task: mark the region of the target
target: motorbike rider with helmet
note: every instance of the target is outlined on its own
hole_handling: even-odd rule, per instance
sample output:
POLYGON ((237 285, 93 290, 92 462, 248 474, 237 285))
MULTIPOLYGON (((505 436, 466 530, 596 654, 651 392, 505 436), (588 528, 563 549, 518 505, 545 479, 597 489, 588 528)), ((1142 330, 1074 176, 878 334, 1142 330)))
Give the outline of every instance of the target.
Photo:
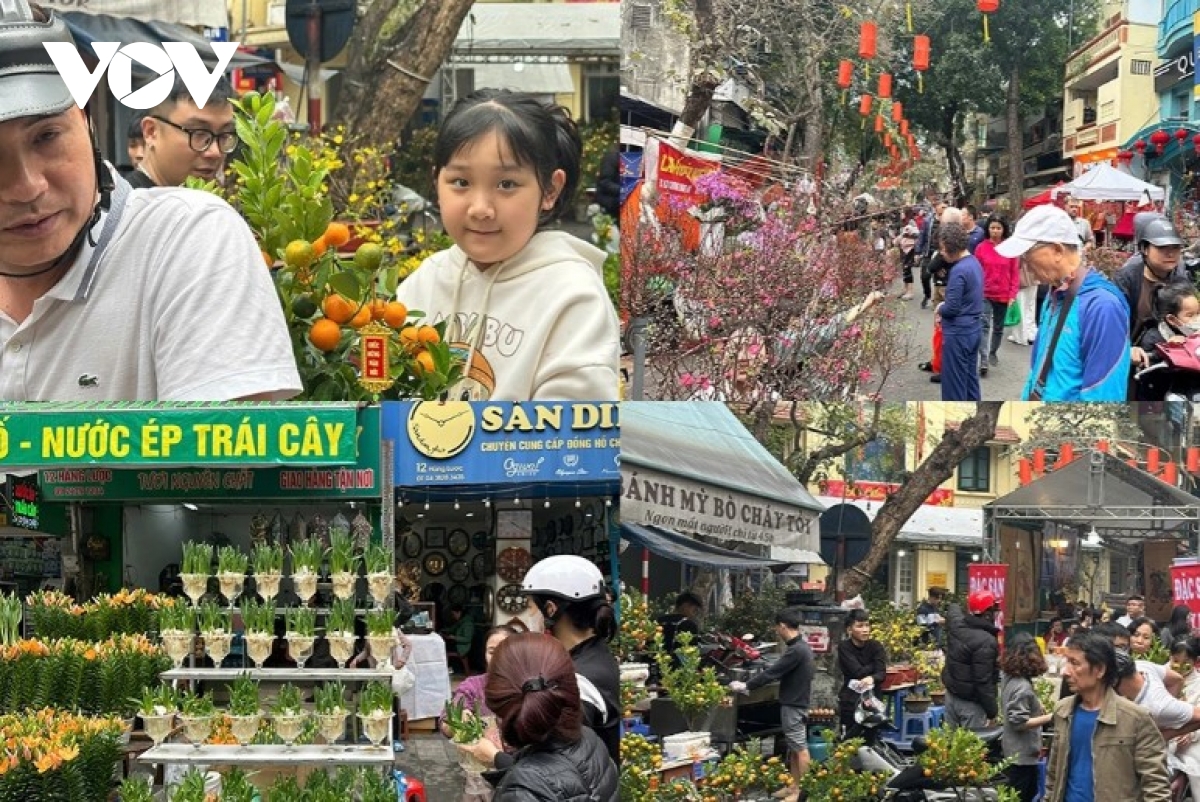
MULTIPOLYGON (((1170 220, 1160 215, 1143 223, 1137 235, 1138 256, 1130 259, 1113 277, 1113 281, 1125 296, 1130 310, 1129 328, 1131 343, 1136 344, 1146 327, 1155 325, 1154 297, 1156 288, 1177 279, 1187 279, 1188 274, 1182 258, 1183 240, 1170 220)), ((1146 356, 1143 350, 1135 347, 1130 355, 1135 364, 1146 364, 1146 356)))
POLYGON ((990 590, 976 590, 969 593, 966 613, 957 605, 949 606, 945 663, 941 678, 946 690, 945 719, 948 726, 981 729, 992 725, 998 714, 999 657, 998 630, 995 625, 995 614, 998 609, 997 599, 990 590))

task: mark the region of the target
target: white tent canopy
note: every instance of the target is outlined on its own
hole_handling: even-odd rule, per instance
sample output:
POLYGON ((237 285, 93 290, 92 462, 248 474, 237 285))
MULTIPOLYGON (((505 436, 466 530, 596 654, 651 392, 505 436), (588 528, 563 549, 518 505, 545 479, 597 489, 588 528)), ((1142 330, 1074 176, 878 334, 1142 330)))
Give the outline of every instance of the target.
POLYGON ((1050 190, 1052 200, 1061 194, 1069 194, 1072 198, 1083 200, 1137 201, 1147 199, 1155 201, 1164 200, 1165 190, 1161 187, 1145 182, 1104 162, 1100 162, 1079 177, 1068 183, 1050 190))
POLYGON ((226 3, 212 0, 91 0, 85 3, 78 0, 39 0, 42 7, 60 12, 76 12, 88 14, 130 18, 148 22, 155 21, 185 25, 218 28, 229 26, 226 3))

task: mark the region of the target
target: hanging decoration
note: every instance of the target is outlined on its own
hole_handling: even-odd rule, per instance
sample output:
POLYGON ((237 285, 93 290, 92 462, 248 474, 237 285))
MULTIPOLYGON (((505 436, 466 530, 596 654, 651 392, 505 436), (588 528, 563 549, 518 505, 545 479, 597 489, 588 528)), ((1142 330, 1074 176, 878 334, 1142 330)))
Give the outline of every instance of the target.
POLYGON ((882 115, 875 115, 874 129, 875 133, 883 133, 885 126, 884 119, 882 115))
POLYGON ((869 94, 863 94, 860 100, 860 106, 859 110, 861 116, 866 117, 870 115, 874 98, 869 94))
POLYGON ((914 39, 913 68, 918 72, 918 91, 923 94, 923 72, 928 69, 930 62, 930 38, 926 35, 916 35, 914 39))
POLYGON ((883 139, 884 145, 888 150, 894 154, 894 150, 891 137, 890 132, 885 132, 883 139))
POLYGON ((903 116, 903 109, 901 101, 895 101, 892 105, 892 121, 898 123, 902 122, 903 116))
POLYGON ((985 44, 990 42, 989 21, 989 14, 994 13, 999 9, 1000 4, 999 0, 976 0, 977 9, 983 14, 983 40, 985 44))
POLYGON ((1144 155, 1145 151, 1147 147, 1147 144, 1144 140, 1140 139, 1133 144, 1135 149, 1139 155, 1144 155))
POLYGON ((1175 138, 1180 145, 1187 139, 1189 135, 1189 131, 1184 128, 1180 128, 1174 134, 1175 138))
POLYGON ((906 0, 905 9, 907 32, 911 34, 914 30, 912 8, 911 0, 906 0))
POLYGON ((879 74, 878 91, 878 96, 882 99, 890 99, 892 96, 892 74, 885 72, 879 74))
POLYGON ((905 119, 900 120, 900 126, 899 130, 901 136, 906 137, 909 135, 909 122, 905 119))
MULTIPOLYGON (((861 24, 860 30, 859 57, 869 62, 871 60, 875 58, 877 45, 877 26, 875 22, 871 21, 866 21, 861 24)), ((864 65, 866 79, 870 79, 870 67, 868 63, 864 65)))
POLYGON ((846 104, 848 97, 848 89, 852 82, 854 67, 853 62, 849 59, 842 59, 839 64, 837 84, 842 91, 842 105, 846 104))
MULTIPOLYGON (((1118 162, 1125 163, 1132 161, 1134 155, 1131 151, 1125 150, 1127 151, 1120 151, 1117 156, 1118 162)), ((1198 152, 1200 152, 1200 143, 1197 144, 1198 152)), ((1197 135, 1197 139, 1200 140, 1200 135, 1197 135)))
POLYGON ((1193 144, 1196 155, 1200 155, 1200 133, 1197 133, 1192 139, 1193 144))
POLYGON ((1159 129, 1150 136, 1150 141, 1155 147, 1155 153, 1161 155, 1165 147, 1170 141, 1171 137, 1165 130, 1159 129))

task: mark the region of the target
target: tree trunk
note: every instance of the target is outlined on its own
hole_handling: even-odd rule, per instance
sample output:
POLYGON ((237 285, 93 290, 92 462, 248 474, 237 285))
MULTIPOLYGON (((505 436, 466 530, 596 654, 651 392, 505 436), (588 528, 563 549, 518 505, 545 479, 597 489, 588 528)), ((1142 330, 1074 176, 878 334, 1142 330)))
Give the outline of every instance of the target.
POLYGON ((1007 144, 1009 159, 1009 183, 1010 215, 1016 215, 1022 208, 1024 197, 1023 139, 1020 110, 1020 66, 1013 66, 1010 76, 1006 99, 1007 144))
POLYGON ((715 90, 721 81, 711 68, 717 61, 714 33, 717 23, 713 7, 713 0, 695 0, 694 13, 697 31, 700 37, 699 41, 694 42, 691 57, 691 80, 687 97, 676 125, 695 130, 709 109, 715 90), (703 65, 699 70, 696 64, 703 65))
POLYGON ((804 120, 804 128, 805 132, 803 154, 805 166, 810 169, 819 162, 824 152, 825 120, 825 108, 823 84, 824 78, 821 72, 821 61, 817 54, 811 54, 807 60, 805 75, 805 86, 809 111, 804 120))
POLYGON ((475 0, 425 0, 414 8, 413 2, 397 3, 392 0, 375 0, 358 22, 347 46, 349 58, 344 74, 344 88, 332 119, 345 124, 347 132, 359 138, 359 144, 389 149, 417 109, 429 83, 450 53, 455 37, 475 0))
POLYGON ((958 109, 955 105, 944 109, 942 120, 942 128, 940 132, 940 139, 946 155, 951 184, 952 203, 957 204, 966 194, 965 165, 957 141, 958 109))
POLYGON ((856 435, 837 442, 833 442, 807 453, 804 459, 793 472, 802 485, 808 485, 819 466, 827 460, 842 456, 879 438, 879 427, 882 410, 882 403, 876 400, 873 405, 871 422, 856 435))
POLYGON ((848 598, 859 594, 889 553, 891 545, 903 525, 939 485, 953 475, 955 469, 973 450, 993 438, 1003 402, 978 402, 974 415, 964 420, 957 430, 947 431, 940 442, 903 485, 886 500, 873 521, 871 546, 865 559, 847 571, 841 582, 841 589, 848 598))

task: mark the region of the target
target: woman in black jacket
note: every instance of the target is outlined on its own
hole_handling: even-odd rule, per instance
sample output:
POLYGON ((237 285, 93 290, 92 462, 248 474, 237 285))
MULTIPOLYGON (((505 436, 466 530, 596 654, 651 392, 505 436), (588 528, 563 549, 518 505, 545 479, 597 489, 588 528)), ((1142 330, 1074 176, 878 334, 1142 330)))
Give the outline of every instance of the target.
POLYGON ((876 690, 882 685, 886 672, 886 651, 879 641, 870 638, 871 626, 868 611, 856 608, 847 615, 845 625, 847 636, 838 646, 838 664, 842 677, 842 685, 839 695, 839 720, 843 734, 855 725, 855 711, 861 698, 860 693, 850 688, 850 681, 858 680, 876 690))
POLYGON ((574 665, 564 646, 555 639, 530 632, 508 637, 496 650, 489 665, 485 696, 488 707, 496 714, 504 742, 521 750, 497 787, 495 802, 618 802, 618 771, 600 738, 583 724, 583 712, 574 665))

